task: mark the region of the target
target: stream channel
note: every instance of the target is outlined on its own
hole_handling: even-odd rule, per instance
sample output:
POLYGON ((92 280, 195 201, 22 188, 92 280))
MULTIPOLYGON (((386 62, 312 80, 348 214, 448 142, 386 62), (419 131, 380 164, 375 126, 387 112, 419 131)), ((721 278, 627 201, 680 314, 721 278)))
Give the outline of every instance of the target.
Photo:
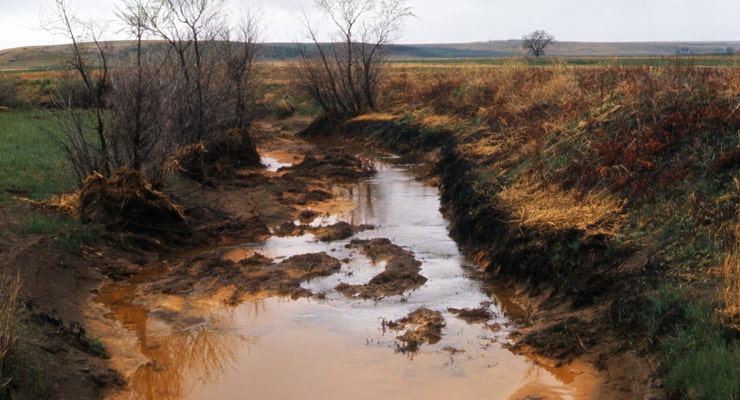
POLYGON ((245 257, 256 252, 279 261, 297 254, 324 252, 342 261, 341 272, 302 284, 314 293, 325 293, 325 298, 258 298, 233 306, 217 302, 162 295, 136 299, 135 289, 147 274, 104 287, 95 301, 106 309, 107 324, 115 329, 101 338, 110 349, 115 368, 128 374, 129 391, 110 396, 115 399, 452 399, 573 399, 590 398, 594 374, 586 369, 549 366, 529 356, 508 351, 509 335, 525 324, 522 314, 460 252, 455 242, 448 235, 448 221, 441 215, 438 189, 417 179, 422 165, 402 165, 394 155, 375 155, 364 157, 375 164, 378 174, 355 185, 347 185, 337 193, 353 203, 354 209, 315 220, 312 224, 331 224, 342 220, 354 225, 369 224, 376 228, 353 235, 357 239, 386 238, 415 254, 428 281, 418 289, 399 295, 370 300, 351 299, 333 289, 338 283, 363 284, 383 270, 382 261, 375 264, 356 248, 348 248, 349 239, 324 244, 310 234, 294 237, 272 237, 263 242, 228 246, 221 249, 225 257, 245 257), (396 321, 421 307, 441 312, 446 324, 438 343, 425 343, 414 353, 399 352, 398 332, 383 328, 383 321, 396 321), (482 308, 489 310, 493 317, 485 322, 467 323, 447 309, 482 308), (122 305, 120 298, 133 297, 122 305))

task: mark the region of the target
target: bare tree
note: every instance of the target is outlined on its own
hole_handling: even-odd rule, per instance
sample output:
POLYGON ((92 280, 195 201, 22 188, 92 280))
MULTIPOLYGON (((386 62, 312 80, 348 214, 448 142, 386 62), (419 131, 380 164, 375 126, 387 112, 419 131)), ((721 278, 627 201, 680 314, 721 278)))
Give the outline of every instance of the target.
POLYGON ((158 37, 168 43, 177 60, 177 69, 172 71, 180 75, 176 81, 179 85, 180 116, 176 119, 182 124, 174 128, 189 136, 185 139, 191 143, 197 143, 208 139, 213 130, 213 120, 208 114, 213 110, 209 97, 209 86, 214 70, 206 66, 208 55, 206 48, 215 41, 219 27, 223 25, 223 12, 225 0, 153 0, 155 6, 147 10, 147 28, 158 37))
POLYGON ((303 48, 296 70, 300 86, 328 112, 358 111, 375 108, 378 96, 378 90, 385 72, 387 56, 386 47, 400 34, 403 20, 412 15, 410 8, 405 5, 405 0, 316 0, 316 7, 331 20, 337 30, 330 43, 322 43, 316 30, 307 19, 305 23, 308 34, 314 45, 313 49, 303 48))
POLYGON ((162 71, 165 67, 167 55, 161 49, 146 42, 148 31, 147 19, 152 6, 143 0, 123 0, 122 7, 117 10, 117 16, 124 24, 126 33, 134 39, 134 52, 132 56, 120 60, 112 80, 112 89, 108 97, 108 103, 111 115, 117 168, 125 167, 141 172, 146 179, 155 184, 159 184, 164 176, 163 165, 168 153, 174 147, 171 140, 165 134, 166 119, 164 117, 168 82, 162 71))
POLYGON ((555 41, 554 37, 543 30, 538 30, 526 35, 522 37, 522 47, 530 54, 536 57, 544 55, 546 47, 555 41))
MULTIPOLYGON (((117 13, 127 32, 134 40, 134 52, 130 57, 119 60, 114 74, 109 69, 109 50, 92 26, 79 22, 70 11, 66 0, 54 0, 56 5, 55 21, 51 28, 71 39, 73 51, 70 63, 76 75, 68 91, 58 92, 58 104, 66 111, 60 119, 61 134, 51 134, 67 155, 81 181, 96 172, 109 176, 118 168, 129 168, 140 172, 154 184, 162 183, 165 160, 187 148, 206 149, 210 141, 227 139, 237 144, 228 147, 238 154, 240 164, 259 163, 259 156, 246 128, 252 121, 252 107, 257 97, 256 61, 257 20, 247 18, 236 29, 228 26, 223 7, 225 0, 124 0, 117 13), (162 40, 158 42, 146 42, 150 38, 162 40), (83 38, 92 43, 82 43, 83 38)), ((193 159, 202 164, 205 160, 202 153, 193 159)))
POLYGON ((258 72, 256 61, 259 36, 259 19, 257 14, 250 12, 243 15, 238 25, 233 28, 226 26, 218 35, 217 57, 222 66, 220 70, 223 75, 223 80, 226 84, 221 86, 222 91, 221 98, 228 99, 233 103, 233 115, 225 123, 232 128, 243 129, 247 127, 253 114, 249 111, 254 107, 258 99, 259 91, 258 72))
POLYGON ((48 25, 48 29, 56 33, 61 33, 72 41, 72 56, 68 64, 77 72, 82 92, 71 90, 65 93, 58 92, 55 101, 65 112, 67 117, 60 124, 61 134, 52 134, 52 138, 60 144, 70 160, 80 181, 95 172, 108 176, 111 172, 111 157, 110 136, 106 106, 106 97, 110 89, 110 78, 108 60, 110 49, 99 38, 99 34, 91 23, 84 23, 75 17, 65 0, 55 0, 55 21, 48 25), (93 57, 88 56, 89 45, 82 47, 81 35, 92 44, 93 57), (77 104, 84 104, 89 109, 80 111, 77 104))

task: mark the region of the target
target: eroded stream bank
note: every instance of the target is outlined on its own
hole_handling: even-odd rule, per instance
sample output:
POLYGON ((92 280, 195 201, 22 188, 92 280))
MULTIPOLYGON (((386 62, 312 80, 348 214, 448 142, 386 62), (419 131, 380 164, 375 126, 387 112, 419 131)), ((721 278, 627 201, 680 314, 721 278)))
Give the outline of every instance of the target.
MULTIPOLYGON (((508 351, 509 336, 524 324, 519 312, 465 260, 447 232, 448 223, 439 212, 439 190, 417 179, 417 165, 400 165, 394 156, 375 154, 370 159, 378 173, 359 182, 333 186, 331 214, 309 212, 319 201, 305 201, 304 227, 273 227, 284 236, 274 235, 262 241, 223 246, 153 264, 150 273, 105 286, 95 300, 107 310, 107 319, 99 329, 117 368, 128 377, 128 390, 110 398, 186 399, 229 398, 445 398, 454 397, 506 399, 537 395, 541 398, 589 398, 596 382, 595 373, 585 366, 552 367, 545 360, 537 360, 508 351), (398 295, 389 287, 377 292, 366 288, 373 282, 386 284, 382 274, 395 268, 403 273, 390 283, 412 277, 398 295), (340 227, 344 234, 323 236, 321 226, 340 227), (277 269, 285 273, 276 277, 266 271, 277 269), (244 273, 258 271, 257 277, 244 273)), ((294 164, 294 155, 276 152, 272 154, 275 163, 294 164)))

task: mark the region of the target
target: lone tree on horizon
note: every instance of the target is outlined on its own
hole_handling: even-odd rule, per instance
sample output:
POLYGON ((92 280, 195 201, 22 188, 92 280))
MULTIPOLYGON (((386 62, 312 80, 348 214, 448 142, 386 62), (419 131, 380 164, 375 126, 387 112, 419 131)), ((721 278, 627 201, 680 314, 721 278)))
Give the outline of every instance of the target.
POLYGON ((543 55, 547 46, 554 42, 554 37, 543 30, 537 30, 522 37, 522 47, 529 53, 536 57, 539 57, 543 55))

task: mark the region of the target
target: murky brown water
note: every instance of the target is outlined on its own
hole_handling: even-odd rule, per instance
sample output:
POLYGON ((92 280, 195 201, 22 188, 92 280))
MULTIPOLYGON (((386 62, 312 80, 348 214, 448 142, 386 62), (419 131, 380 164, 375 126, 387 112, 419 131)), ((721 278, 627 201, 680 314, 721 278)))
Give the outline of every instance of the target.
POLYGON ((332 290, 338 283, 363 284, 384 268, 374 264, 365 256, 345 247, 348 240, 322 244, 309 235, 270 240, 222 248, 223 256, 238 260, 256 251, 279 260, 296 254, 323 251, 338 259, 348 259, 339 274, 313 280, 304 286, 315 292, 326 292, 326 299, 287 300, 278 298, 256 299, 232 308, 215 299, 186 298, 162 295, 134 297, 137 280, 108 286, 96 300, 108 309, 108 325, 102 340, 107 344, 119 369, 130 373, 130 391, 112 397, 123 399, 447 399, 451 398, 506 399, 537 395, 544 399, 588 399, 595 379, 587 367, 550 368, 528 357, 514 354, 504 348, 509 334, 523 322, 515 309, 492 295, 495 289, 468 265, 447 233, 447 223, 439 213, 438 189, 415 180, 414 166, 398 166, 391 157, 378 161, 378 175, 341 193, 355 204, 355 209, 314 223, 331 223, 342 220, 355 224, 372 224, 378 228, 358 234, 359 238, 387 237, 396 244, 412 250, 423 264, 421 273, 430 280, 415 292, 374 300, 352 300, 332 290), (416 354, 397 353, 396 332, 382 330, 382 321, 399 319, 421 306, 440 311, 447 322, 439 343, 423 345, 416 354), (486 323, 470 324, 455 317, 447 308, 474 308, 483 306, 493 311, 494 317, 486 323))

